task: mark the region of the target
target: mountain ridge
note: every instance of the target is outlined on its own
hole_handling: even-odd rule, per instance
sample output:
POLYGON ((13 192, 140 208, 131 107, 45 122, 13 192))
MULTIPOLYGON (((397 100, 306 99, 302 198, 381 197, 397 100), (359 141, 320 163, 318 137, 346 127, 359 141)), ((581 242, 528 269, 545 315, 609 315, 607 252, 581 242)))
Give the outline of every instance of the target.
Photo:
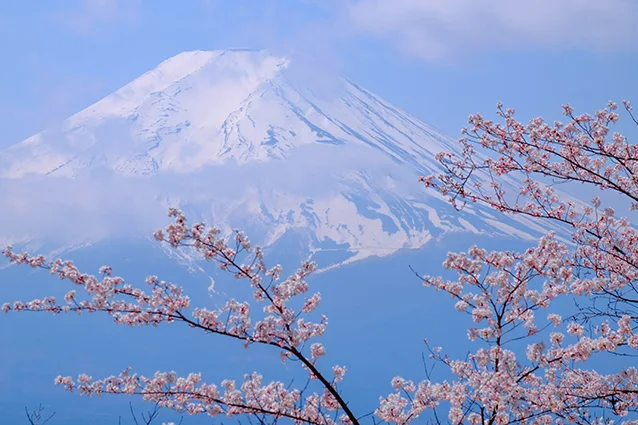
MULTIPOLYGON (((292 59, 252 50, 188 51, 168 59, 115 92, 67 119, 58 131, 46 130, 0 152, 0 181, 13 182, 36 178, 40 187, 80 184, 95 199, 118 197, 100 213, 107 222, 125 210, 144 227, 151 222, 143 217, 152 208, 165 210, 170 205, 188 210, 197 219, 254 231, 260 244, 271 245, 292 232, 306 242, 309 254, 336 246, 348 252, 343 261, 353 261, 372 255, 364 247, 387 247, 384 256, 406 248, 417 248, 448 233, 485 233, 531 240, 544 230, 523 217, 497 219, 485 208, 471 206, 461 213, 454 210, 440 194, 423 190, 416 177, 440 170, 434 154, 458 149, 452 139, 351 81, 292 59)), ((79 193, 74 213, 81 219, 96 213, 79 193)))

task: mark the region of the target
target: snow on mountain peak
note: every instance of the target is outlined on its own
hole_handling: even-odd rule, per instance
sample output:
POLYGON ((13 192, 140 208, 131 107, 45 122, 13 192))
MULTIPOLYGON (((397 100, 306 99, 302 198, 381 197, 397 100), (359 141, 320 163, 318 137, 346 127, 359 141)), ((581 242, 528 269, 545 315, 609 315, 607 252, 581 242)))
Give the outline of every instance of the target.
MULTIPOLYGON (((0 152, 0 181, 18 183, 29 176, 45 176, 58 187, 61 181, 78 181, 95 199, 95 193, 128 193, 130 201, 113 202, 119 214, 129 206, 131 214, 144 214, 132 208, 141 200, 159 210, 170 204, 189 209, 197 216, 234 227, 252 228, 266 245, 274 243, 291 232, 301 236, 312 253, 325 248, 349 251, 352 260, 368 256, 389 254, 403 248, 416 248, 447 232, 484 232, 530 238, 531 233, 545 231, 522 219, 498 222, 489 212, 471 208, 459 216, 441 197, 423 190, 416 180, 416 176, 438 168, 433 156, 440 151, 457 149, 453 140, 350 81, 298 61, 252 50, 233 49, 218 51, 195 51, 178 54, 91 106, 67 119, 59 129, 46 130, 0 152), (117 182, 107 188, 105 181, 117 182)), ((82 211, 89 202, 78 195, 77 210, 82 211)), ((109 212, 103 220, 112 220, 109 212)))
POLYGON ((373 147, 397 161, 420 166, 431 162, 431 153, 426 147, 438 149, 450 141, 430 127, 393 107, 360 87, 341 78, 314 70, 301 64, 295 67, 289 59, 270 55, 265 51, 234 50, 185 52, 171 58, 100 101, 68 119, 63 126, 62 134, 45 131, 0 153, 0 177, 15 178, 30 173, 72 176, 96 166, 109 168, 121 174, 146 174, 158 171, 188 171, 232 159, 239 162, 262 161, 284 157, 292 148, 315 143, 334 145, 354 144, 373 147))
MULTIPOLYGON (((234 82, 237 88, 242 88, 236 95, 241 101, 260 84, 273 78, 289 62, 284 58, 273 57, 261 51, 235 50, 224 50, 220 51, 191 51, 181 53, 163 62, 154 69, 141 76, 79 115, 96 113, 126 116, 146 102, 157 100, 158 96, 167 95, 176 96, 181 90, 204 89, 234 82)), ((220 93, 216 91, 217 97, 216 101, 220 104, 234 103, 237 99, 219 99, 220 93)))

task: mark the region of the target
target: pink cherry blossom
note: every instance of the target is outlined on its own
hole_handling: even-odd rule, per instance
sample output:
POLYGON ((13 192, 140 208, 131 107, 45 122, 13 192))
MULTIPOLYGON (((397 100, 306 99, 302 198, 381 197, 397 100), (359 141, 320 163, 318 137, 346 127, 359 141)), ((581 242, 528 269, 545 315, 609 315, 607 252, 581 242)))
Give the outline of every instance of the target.
MULTIPOLYGON (((610 129, 620 118, 617 103, 611 102, 597 113, 576 115, 570 104, 562 107, 568 122, 550 124, 537 117, 524 124, 515 120, 513 110, 497 106, 500 123, 472 114, 457 153, 443 152, 436 156, 442 167, 441 173, 420 178, 426 187, 437 190, 459 209, 467 203, 478 203, 501 212, 529 218, 553 228, 523 252, 491 251, 473 245, 466 252, 448 253, 443 264, 452 277, 423 276, 424 287, 447 294, 456 312, 468 316, 467 342, 471 348, 465 357, 456 359, 424 340, 431 361, 446 368, 446 380, 436 381, 431 367, 426 367, 426 380, 396 376, 388 383, 390 394, 380 397, 375 416, 385 422, 401 425, 426 419, 473 425, 525 425, 638 423, 633 417, 638 411, 638 369, 611 362, 605 374, 591 366, 609 359, 610 354, 636 356, 638 348, 638 234, 629 220, 597 196, 586 204, 561 194, 550 182, 578 183, 622 197, 630 203, 629 214, 638 209, 638 146, 610 129), (574 312, 565 312, 565 302, 576 306, 574 312)), ((256 416, 262 424, 265 418, 320 425, 359 425, 366 413, 355 415, 339 385, 347 372, 344 366, 332 365, 332 378, 323 365, 327 350, 320 341, 327 328, 327 317, 318 314, 322 296, 309 291, 308 279, 317 265, 304 261, 296 272, 283 279, 281 266, 267 267, 262 252, 240 230, 225 238, 218 228, 199 223, 189 225, 183 212, 171 208, 172 223, 153 234, 157 240, 175 248, 187 246, 252 289, 252 297, 242 300, 231 299, 216 310, 193 306, 183 287, 150 275, 142 285, 129 284, 105 265, 96 276, 81 272, 72 262, 4 250, 11 262, 46 269, 71 287, 61 301, 53 297, 2 304, 3 312, 98 313, 110 315, 116 323, 136 327, 172 323, 239 342, 248 348, 255 343, 271 347, 283 361, 294 360, 308 375, 308 388, 296 389, 277 381, 266 382, 258 372, 245 375, 243 381, 225 380, 217 384, 207 383, 198 372, 179 377, 175 372, 158 372, 151 376, 140 376, 129 370, 100 380, 81 373, 75 378, 60 375, 54 383, 86 397, 107 394, 136 395, 170 409, 191 414, 256 416)), ((625 112, 637 124, 629 102, 622 101, 625 112)), ((384 371, 396 365, 383 364, 384 371)))

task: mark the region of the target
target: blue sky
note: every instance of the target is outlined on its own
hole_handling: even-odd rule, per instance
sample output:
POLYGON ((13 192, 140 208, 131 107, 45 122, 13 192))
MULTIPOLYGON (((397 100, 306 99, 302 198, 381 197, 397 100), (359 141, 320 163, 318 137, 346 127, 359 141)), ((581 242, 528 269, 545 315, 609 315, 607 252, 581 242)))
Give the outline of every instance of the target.
POLYGON ((638 99, 635 71, 638 67, 638 31, 633 24, 638 16, 638 2, 631 0, 538 0, 533 2, 504 0, 252 0, 192 0, 181 2, 162 0, 53 0, 45 2, 0 2, 0 45, 4 66, 0 67, 0 148, 23 139, 88 106, 173 55, 185 50, 237 47, 266 48, 276 53, 303 54, 335 66, 340 73, 455 137, 471 112, 492 113, 497 100, 516 108, 525 120, 535 114, 558 119, 561 103, 570 102, 580 109, 592 110, 604 105, 607 100, 638 99))

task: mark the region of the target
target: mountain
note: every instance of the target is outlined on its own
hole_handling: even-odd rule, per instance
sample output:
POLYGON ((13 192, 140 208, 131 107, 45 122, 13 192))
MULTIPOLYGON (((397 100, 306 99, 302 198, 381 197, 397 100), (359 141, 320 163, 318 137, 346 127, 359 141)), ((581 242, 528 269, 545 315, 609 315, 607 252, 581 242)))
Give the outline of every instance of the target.
POLYGON ((236 50, 184 52, 167 60, 135 80, 56 126, 0 151, 0 182, 13 206, 9 208, 11 226, 0 227, 0 234, 5 240, 33 241, 41 237, 41 229, 68 227, 75 237, 74 243, 90 243, 112 237, 137 235, 167 223, 156 214, 165 212, 167 205, 179 206, 195 216, 229 228, 242 227, 267 246, 287 240, 315 255, 332 252, 331 263, 354 261, 372 255, 385 256, 404 248, 417 248, 446 235, 479 233, 530 239, 546 230, 523 218, 498 218, 482 208, 469 208, 460 213, 451 208, 442 197, 421 187, 416 177, 438 170, 435 153, 457 150, 456 142, 437 130, 354 83, 302 62, 260 51, 236 50))

